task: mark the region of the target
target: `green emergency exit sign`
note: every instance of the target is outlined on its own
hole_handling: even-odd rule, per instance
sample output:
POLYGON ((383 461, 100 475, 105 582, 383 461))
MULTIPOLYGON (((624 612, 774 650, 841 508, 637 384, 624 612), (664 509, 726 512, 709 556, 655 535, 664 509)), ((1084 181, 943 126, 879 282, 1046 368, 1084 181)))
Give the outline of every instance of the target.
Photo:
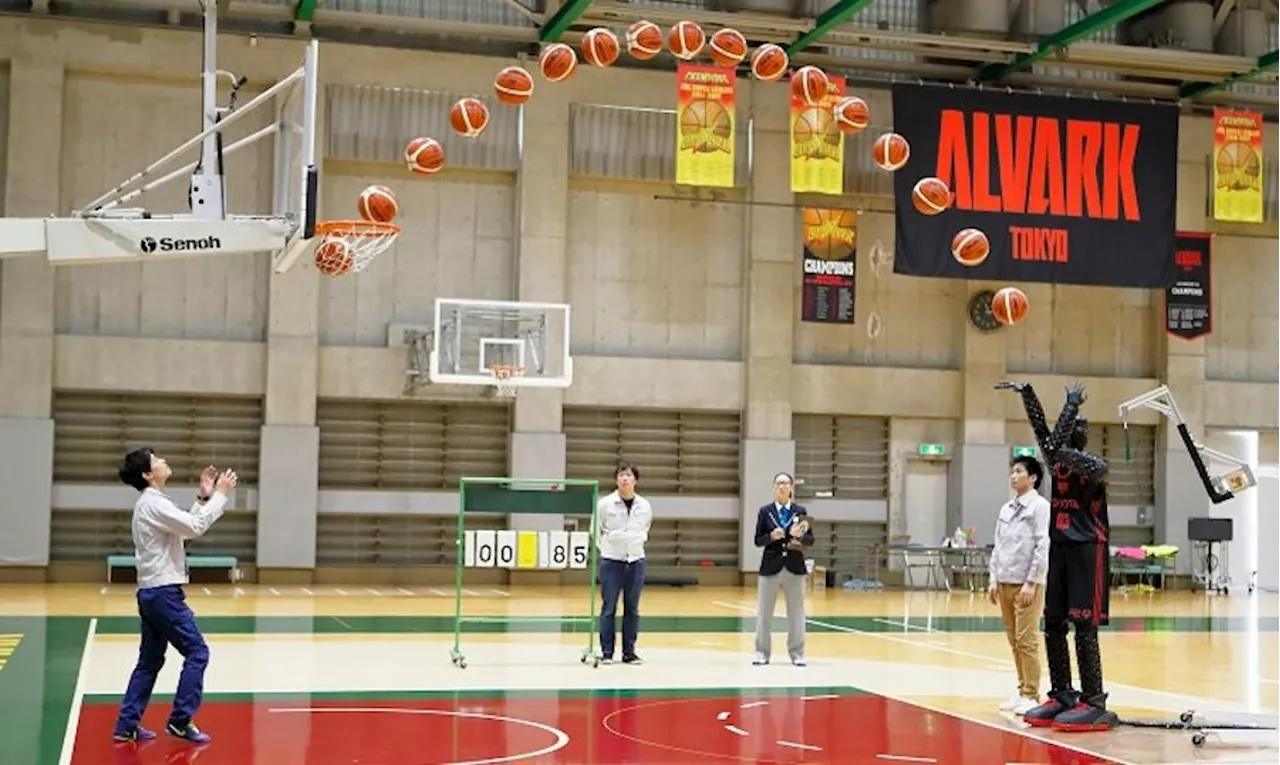
POLYGON ((943 456, 945 452, 943 444, 937 443, 925 444, 923 443, 919 445, 918 451, 920 456, 943 456))
POLYGON ((1012 450, 1013 457, 1034 457, 1036 454, 1036 448, 1032 446, 1014 446, 1012 450))

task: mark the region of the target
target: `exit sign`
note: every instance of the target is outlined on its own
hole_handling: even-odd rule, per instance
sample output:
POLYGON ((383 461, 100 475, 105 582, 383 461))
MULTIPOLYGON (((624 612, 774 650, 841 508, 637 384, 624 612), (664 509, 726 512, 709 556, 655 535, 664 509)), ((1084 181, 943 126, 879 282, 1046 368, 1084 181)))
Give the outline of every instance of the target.
POLYGON ((1034 457, 1036 454, 1036 448, 1032 446, 1014 446, 1012 450, 1013 457, 1034 457))
POLYGON ((945 452, 943 444, 938 443, 930 444, 922 444, 919 445, 918 451, 920 456, 943 456, 945 452))

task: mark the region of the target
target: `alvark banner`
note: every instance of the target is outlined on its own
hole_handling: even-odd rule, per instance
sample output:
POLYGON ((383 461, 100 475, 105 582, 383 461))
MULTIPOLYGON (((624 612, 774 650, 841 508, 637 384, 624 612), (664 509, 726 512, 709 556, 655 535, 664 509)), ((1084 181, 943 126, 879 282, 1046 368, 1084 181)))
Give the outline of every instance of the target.
POLYGON ((895 173, 896 240, 895 272, 917 276, 1163 289, 1173 281, 1177 174, 1178 114, 1174 106, 898 84, 893 87, 894 126, 910 142, 910 161, 895 173), (915 210, 911 192, 918 179, 935 175, 950 187, 954 201, 946 212, 931 217, 915 210), (954 234, 967 227, 985 231, 991 245, 990 255, 977 266, 964 266, 951 255, 954 234))
POLYGON ((812 192, 838 195, 843 194, 844 162, 844 136, 834 117, 834 107, 845 95, 847 85, 844 77, 828 75, 828 93, 819 106, 810 106, 793 94, 790 98, 791 142, 791 192, 796 193, 812 192))
POLYGON ((1220 221, 1260 223, 1264 221, 1264 166, 1263 119, 1261 113, 1214 109, 1213 171, 1213 218, 1220 221))
POLYGON ((1166 330, 1169 334, 1187 340, 1191 340, 1211 334, 1212 328, 1212 303, 1211 280, 1212 235, 1208 233, 1195 233, 1179 232, 1173 260, 1177 270, 1176 280, 1165 290, 1166 330))
POLYGON ((736 74, 733 69, 719 67, 681 64, 677 71, 676 184, 712 187, 733 187, 735 178, 735 97, 736 74))
POLYGON ((855 324, 857 234, 857 216, 853 210, 821 209, 805 208, 803 212, 802 293, 802 322, 855 324))

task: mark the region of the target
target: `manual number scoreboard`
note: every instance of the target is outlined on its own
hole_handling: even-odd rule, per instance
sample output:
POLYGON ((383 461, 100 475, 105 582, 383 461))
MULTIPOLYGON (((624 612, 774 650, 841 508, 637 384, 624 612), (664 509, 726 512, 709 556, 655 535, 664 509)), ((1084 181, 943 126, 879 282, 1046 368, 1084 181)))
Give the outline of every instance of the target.
POLYGON ((590 534, 582 531, 466 530, 464 534, 463 566, 470 568, 543 569, 588 569, 590 553, 590 534))

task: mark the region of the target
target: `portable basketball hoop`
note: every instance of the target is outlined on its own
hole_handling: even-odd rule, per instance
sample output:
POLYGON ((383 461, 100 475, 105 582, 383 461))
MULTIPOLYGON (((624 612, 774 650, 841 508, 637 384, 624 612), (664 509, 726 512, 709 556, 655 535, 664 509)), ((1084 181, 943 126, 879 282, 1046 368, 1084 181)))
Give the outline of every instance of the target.
POLYGON ((494 364, 489 367, 490 373, 496 387, 496 395, 501 398, 515 398, 517 386, 510 381, 514 379, 522 378, 524 374, 524 367, 520 365, 504 364, 494 364))
POLYGON ((398 238, 403 231, 398 225, 384 222, 343 220, 316 222, 315 232, 319 242, 316 249, 316 265, 322 272, 332 275, 341 275, 361 272, 379 255, 386 251, 398 238), (342 245, 334 248, 333 243, 342 245))

